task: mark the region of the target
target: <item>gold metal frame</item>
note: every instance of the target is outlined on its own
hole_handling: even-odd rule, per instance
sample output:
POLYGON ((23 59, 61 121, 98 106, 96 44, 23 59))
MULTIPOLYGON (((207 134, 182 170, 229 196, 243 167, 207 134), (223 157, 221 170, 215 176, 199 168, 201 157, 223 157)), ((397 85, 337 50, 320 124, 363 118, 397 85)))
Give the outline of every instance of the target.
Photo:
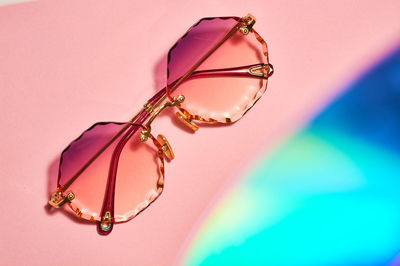
POLYGON ((65 195, 63 195, 61 191, 57 191, 52 194, 51 198, 48 203, 53 207, 55 208, 59 208, 65 204, 66 203, 71 203, 71 202, 75 197, 74 193, 70 192, 69 192, 65 195))
MULTIPOLYGON (((175 96, 172 102, 166 102, 154 113, 153 114, 147 122, 145 126, 146 128, 147 129, 141 132, 141 136, 140 138, 142 142, 146 141, 150 136, 151 130, 151 124, 154 120, 164 109, 168 107, 172 107, 179 106, 184 100, 185 99, 183 95, 178 95, 176 98, 175 96)), ((158 105, 156 102, 155 106, 151 106, 153 107, 149 108, 153 110, 150 113, 150 114, 154 111, 154 107, 158 105)), ((148 103, 144 105, 147 106, 150 104, 148 103)), ((147 108, 146 111, 148 111, 147 108)))

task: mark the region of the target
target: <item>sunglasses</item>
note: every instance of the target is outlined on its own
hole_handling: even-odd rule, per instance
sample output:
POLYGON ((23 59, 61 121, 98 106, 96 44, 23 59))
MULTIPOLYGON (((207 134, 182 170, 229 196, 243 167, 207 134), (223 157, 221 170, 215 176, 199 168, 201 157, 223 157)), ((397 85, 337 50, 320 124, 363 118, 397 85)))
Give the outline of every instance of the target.
POLYGON ((51 196, 49 204, 56 208, 67 206, 80 218, 97 223, 97 229, 100 234, 107 235, 112 231, 114 223, 125 222, 133 218, 145 209, 161 195, 164 185, 164 160, 174 160, 174 154, 170 145, 163 135, 153 136, 151 132, 151 124, 162 111, 169 107, 177 107, 176 118, 191 130, 196 131, 201 123, 219 123, 230 124, 240 119, 256 102, 266 90, 268 78, 273 74, 273 68, 268 59, 268 52, 266 43, 254 29, 255 19, 251 14, 244 17, 217 17, 203 18, 191 27, 175 44, 168 52, 166 87, 162 89, 147 101, 139 112, 127 122, 101 122, 94 124, 66 147, 62 153, 60 159, 56 191, 51 196))

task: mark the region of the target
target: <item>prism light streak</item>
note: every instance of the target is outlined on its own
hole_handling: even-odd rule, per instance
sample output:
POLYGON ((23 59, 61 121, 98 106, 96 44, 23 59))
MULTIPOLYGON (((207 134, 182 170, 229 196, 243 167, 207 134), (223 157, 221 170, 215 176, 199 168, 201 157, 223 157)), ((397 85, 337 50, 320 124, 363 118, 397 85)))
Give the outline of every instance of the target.
POLYGON ((351 85, 344 94, 334 101, 304 128, 271 154, 259 159, 256 165, 212 212, 190 247, 184 261, 184 265, 383 265, 392 263, 400 251, 400 147, 400 48, 351 85))

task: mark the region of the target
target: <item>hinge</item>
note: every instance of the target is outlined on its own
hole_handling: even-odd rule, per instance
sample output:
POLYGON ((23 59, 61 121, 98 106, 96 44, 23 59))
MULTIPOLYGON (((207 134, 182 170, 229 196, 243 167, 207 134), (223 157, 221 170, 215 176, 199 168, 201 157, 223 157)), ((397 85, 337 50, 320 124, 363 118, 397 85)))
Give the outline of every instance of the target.
POLYGON ((58 192, 56 192, 52 194, 50 199, 49 202, 50 205, 56 208, 58 208, 62 206, 66 203, 71 203, 71 202, 75 197, 75 196, 72 192, 68 192, 67 195, 63 195, 62 192, 56 191, 58 192))
POLYGON ((255 17, 253 15, 249 14, 248 15, 242 18, 243 23, 244 21, 245 26, 241 27, 240 30, 242 34, 246 35, 250 32, 252 32, 252 28, 254 25, 256 21, 255 17))

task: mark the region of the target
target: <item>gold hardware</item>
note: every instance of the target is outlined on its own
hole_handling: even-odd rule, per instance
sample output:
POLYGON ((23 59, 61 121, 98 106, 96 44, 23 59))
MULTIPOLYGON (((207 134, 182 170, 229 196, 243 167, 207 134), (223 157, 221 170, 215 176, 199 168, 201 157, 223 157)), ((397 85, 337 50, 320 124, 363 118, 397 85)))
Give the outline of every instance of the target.
POLYGON ((164 136, 160 134, 160 135, 157 136, 157 139, 161 146, 162 146, 162 150, 165 155, 168 159, 173 160, 175 157, 171 147, 168 141, 165 136, 164 136))
POLYGON ((273 71, 272 65, 266 64, 261 64, 249 68, 248 70, 249 74, 256 76, 262 77, 266 77, 267 78, 272 75, 273 71))
POLYGON ((143 106, 145 111, 149 114, 151 114, 154 110, 153 104, 152 106, 150 103, 147 103, 143 106))
POLYGON ((245 24, 245 26, 241 27, 240 30, 242 34, 246 35, 250 32, 252 32, 252 28, 254 25, 256 21, 255 17, 253 15, 249 14, 248 15, 242 18, 242 20, 245 24))
POLYGON ((75 211, 76 214, 81 217, 82 216, 82 212, 78 207, 75 211))
POLYGON ((148 141, 146 140, 150 137, 150 133, 146 130, 142 131, 141 134, 140 138, 141 142, 143 142, 148 141))
POLYGON ((52 206, 56 208, 58 208, 62 206, 66 203, 71 203, 71 202, 75 197, 75 196, 72 192, 68 192, 68 193, 66 196, 62 195, 62 192, 56 192, 52 194, 51 197, 50 201, 48 203, 52 206))
POLYGON ((188 118, 179 112, 177 112, 176 115, 179 120, 185 125, 194 131, 197 131, 198 129, 198 125, 197 125, 193 122, 192 121, 192 120, 188 118))
POLYGON ((249 29, 246 27, 242 27, 240 30, 242 34, 247 35, 249 33, 249 29))
POLYGON ((156 117, 166 108, 169 107, 180 106, 180 105, 185 99, 186 98, 182 95, 178 95, 177 97, 174 97, 172 102, 165 102, 152 116, 148 121, 146 124, 146 130, 142 131, 141 133, 140 140, 143 142, 147 141, 147 140, 151 135, 150 136, 151 130, 151 124, 156 117))
POLYGON ((101 229, 104 231, 108 231, 111 227, 112 223, 111 213, 108 211, 107 211, 104 216, 100 224, 101 225, 101 229))

